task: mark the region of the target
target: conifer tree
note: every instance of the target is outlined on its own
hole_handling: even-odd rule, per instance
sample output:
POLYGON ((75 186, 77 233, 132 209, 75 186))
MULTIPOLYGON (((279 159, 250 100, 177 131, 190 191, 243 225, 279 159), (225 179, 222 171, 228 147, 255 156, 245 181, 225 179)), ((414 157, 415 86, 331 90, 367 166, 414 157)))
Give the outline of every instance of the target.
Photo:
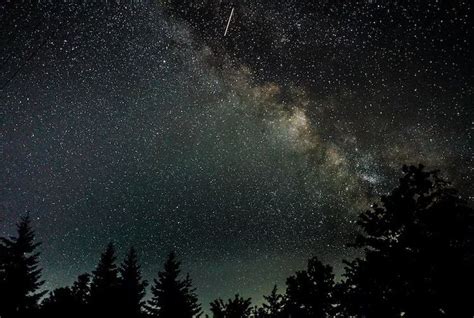
POLYGON ((251 305, 251 298, 245 299, 237 294, 233 299, 229 299, 226 303, 220 298, 214 301, 210 304, 210 309, 213 315, 213 318, 249 318, 251 314, 252 310, 251 305))
POLYGON ((403 168, 404 175, 400 180, 399 186, 388 195, 381 198, 381 202, 360 215, 358 223, 361 229, 354 246, 363 249, 365 257, 347 263, 342 300, 346 315, 372 317, 474 317, 472 293, 466 292, 474 287, 474 212, 451 186, 439 176, 439 171, 426 171, 422 165, 403 168))
POLYGON ((285 297, 279 293, 276 284, 272 290, 270 295, 264 297, 265 301, 260 308, 256 309, 254 316, 258 318, 281 318, 285 317, 284 308, 285 310, 285 297))
POLYGON ((71 289, 72 293, 75 297, 76 301, 82 308, 86 307, 89 301, 90 293, 90 275, 86 273, 85 273, 78 276, 71 289))
POLYGON ((165 263, 163 271, 159 272, 158 279, 155 279, 152 287, 152 298, 148 303, 147 309, 151 317, 168 318, 186 318, 199 317, 201 314, 201 307, 199 303, 189 275, 187 275, 184 279, 180 279, 180 263, 176 258, 175 254, 172 252, 165 263))
POLYGON ((142 311, 143 301, 145 294, 145 289, 147 285, 146 281, 143 281, 141 274, 140 267, 135 249, 131 248, 130 249, 120 269, 120 290, 122 313, 127 317, 131 318, 140 316, 142 311))
POLYGON ((315 257, 308 260, 307 270, 298 272, 287 279, 287 288, 286 295, 287 299, 285 308, 286 314, 294 318, 312 318, 329 317, 332 313, 332 309, 334 286, 334 275, 331 266, 323 264, 315 257))
POLYGON ((101 256, 99 263, 93 273, 90 291, 90 307, 94 315, 113 316, 119 312, 119 308, 117 305, 119 298, 119 283, 118 270, 115 262, 116 260, 114 244, 109 243, 105 251, 101 256))
POLYGON ((64 287, 58 288, 51 292, 47 298, 43 300, 42 304, 40 317, 57 318, 69 317, 72 318, 82 318, 88 316, 89 312, 87 310, 89 291, 89 274, 82 274, 77 278, 72 287, 64 287))
POLYGON ((39 254, 36 250, 41 243, 35 242, 35 235, 31 225, 31 220, 29 215, 21 218, 17 226, 17 236, 10 238, 2 238, 0 252, 1 252, 0 279, 0 316, 8 318, 11 317, 20 317, 28 315, 37 309, 39 300, 46 292, 37 292, 44 283, 41 279, 41 270, 38 265, 39 259, 39 254))
POLYGON ((58 318, 67 316, 68 317, 77 317, 77 311, 75 300, 72 292, 70 287, 60 287, 50 292, 48 296, 42 303, 41 313, 42 317, 58 318))

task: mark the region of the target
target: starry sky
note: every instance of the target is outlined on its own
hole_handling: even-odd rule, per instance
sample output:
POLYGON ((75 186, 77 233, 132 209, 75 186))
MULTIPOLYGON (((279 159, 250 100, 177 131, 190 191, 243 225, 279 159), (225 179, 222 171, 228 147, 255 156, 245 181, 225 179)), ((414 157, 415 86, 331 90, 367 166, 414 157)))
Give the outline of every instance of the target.
POLYGON ((473 57, 473 18, 471 1, 388 1, 204 0, 94 1, 88 2, 70 1, 10 1, 0 3, 0 103, 1 145, 0 235, 13 234, 18 216, 31 213, 38 238, 43 242, 41 262, 48 289, 71 283, 77 275, 93 269, 107 241, 115 241, 120 257, 131 244, 139 251, 145 277, 149 279, 156 275, 168 251, 175 250, 192 276, 203 303, 238 292, 257 301, 296 270, 303 268, 307 259, 315 254, 341 272, 341 259, 352 257, 355 252, 343 246, 354 236, 356 215, 396 185, 402 164, 422 164, 441 169, 465 195, 472 197, 473 57), (235 9, 225 37, 224 33, 231 10, 235 9))

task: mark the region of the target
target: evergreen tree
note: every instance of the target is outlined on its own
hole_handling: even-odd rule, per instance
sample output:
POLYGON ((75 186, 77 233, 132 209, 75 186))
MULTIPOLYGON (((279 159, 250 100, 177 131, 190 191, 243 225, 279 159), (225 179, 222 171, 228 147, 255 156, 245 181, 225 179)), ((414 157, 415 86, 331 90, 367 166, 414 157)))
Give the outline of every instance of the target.
POLYGON ((332 314, 332 310, 334 286, 334 275, 331 266, 323 264, 315 257, 308 261, 308 266, 306 271, 300 271, 287 279, 287 287, 286 296, 287 298, 285 312, 293 318, 311 318, 328 317, 332 314))
POLYGON ((119 313, 119 307, 117 302, 119 298, 119 285, 120 283, 118 275, 118 270, 115 264, 116 258, 115 253, 115 249, 112 243, 109 243, 105 251, 101 256, 100 260, 96 268, 93 272, 92 281, 90 291, 90 307, 94 315, 113 316, 119 313))
POLYGON ((89 274, 82 274, 77 278, 72 287, 64 287, 55 289, 42 303, 41 317, 55 318, 56 317, 61 318, 63 317, 80 318, 87 316, 87 308, 89 293, 89 274))
POLYGON ((439 177, 439 171, 426 171, 422 165, 403 168, 404 174, 399 185, 390 195, 382 197, 380 205, 375 205, 368 211, 360 215, 358 223, 362 230, 353 246, 364 249, 365 257, 347 263, 342 301, 347 315, 370 317, 474 317, 474 306, 472 302, 472 293, 466 292, 474 287, 474 257, 474 213, 448 183, 439 177))
POLYGON ((177 261, 174 253, 170 253, 168 258, 164 265, 164 270, 158 274, 158 279, 154 279, 154 283, 152 287, 152 298, 148 303, 147 309, 151 317, 168 318, 184 318, 199 317, 201 314, 201 307, 199 303, 189 275, 184 279, 180 279, 180 262, 177 261))
POLYGON ((42 302, 41 316, 44 317, 58 318, 63 317, 77 317, 76 306, 75 300, 72 292, 70 287, 63 287, 53 290, 55 291, 50 292, 48 297, 42 302))
POLYGON ((140 268, 136 252, 133 248, 131 248, 120 268, 120 290, 122 314, 129 318, 138 317, 141 315, 143 303, 143 299, 145 295, 146 282, 142 280, 140 268))
POLYGON ((39 252, 35 252, 40 244, 36 242, 34 232, 31 226, 31 221, 29 215, 21 218, 17 226, 17 237, 7 238, 2 238, 0 251, 1 255, 0 276, 0 317, 23 317, 29 315, 37 309, 39 299, 43 296, 45 292, 37 292, 43 284, 41 277, 41 270, 38 265, 39 252))
POLYGON ((229 299, 226 303, 220 298, 214 301, 210 304, 211 308, 210 309, 213 315, 213 318, 246 318, 250 317, 252 311, 251 304, 251 298, 245 299, 236 294, 233 299, 229 299))
POLYGON ((262 307, 256 309, 254 315, 255 317, 260 318, 281 318, 285 317, 285 297, 279 293, 276 284, 269 296, 264 296, 265 301, 262 305, 262 307))
POLYGON ((84 311, 87 306, 89 302, 90 294, 90 275, 86 273, 79 275, 77 279, 73 284, 72 288, 71 289, 72 293, 75 298, 76 302, 78 303, 81 308, 80 312, 84 311))

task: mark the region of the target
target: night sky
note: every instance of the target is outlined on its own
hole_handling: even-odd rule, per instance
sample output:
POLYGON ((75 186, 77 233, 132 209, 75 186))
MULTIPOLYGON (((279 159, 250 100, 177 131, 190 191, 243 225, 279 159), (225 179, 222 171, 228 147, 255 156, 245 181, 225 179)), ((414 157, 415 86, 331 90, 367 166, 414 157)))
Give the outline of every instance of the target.
POLYGON ((304 267, 307 259, 315 254, 341 271, 341 260, 356 254, 344 246, 353 236, 357 214, 396 185, 403 164, 424 164, 431 168, 440 168, 465 195, 473 197, 472 178, 474 166, 472 146, 473 108, 473 6, 470 1, 349 1, 248 0, 244 1, 106 1, 81 1, 1 2, 0 7, 0 92, 1 144, 0 235, 14 234, 14 223, 29 210, 41 245, 41 260, 48 289, 71 283, 79 273, 91 271, 108 241, 114 241, 121 255, 132 245, 138 250, 146 279, 157 275, 167 253, 174 249, 191 275, 204 306, 215 297, 228 297, 238 292, 257 301, 277 283, 283 287, 285 277, 304 267), (226 37, 224 33, 232 7, 234 11, 226 37))

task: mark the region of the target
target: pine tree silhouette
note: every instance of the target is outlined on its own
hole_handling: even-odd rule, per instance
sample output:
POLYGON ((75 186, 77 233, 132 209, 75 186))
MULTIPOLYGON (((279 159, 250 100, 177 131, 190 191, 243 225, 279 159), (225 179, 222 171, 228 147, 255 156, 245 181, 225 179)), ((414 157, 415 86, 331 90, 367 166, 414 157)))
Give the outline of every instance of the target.
POLYGON ((46 292, 37 292, 44 283, 41 279, 41 270, 38 265, 39 253, 36 251, 40 243, 35 242, 35 237, 34 232, 31 226, 31 221, 29 215, 21 218, 17 226, 17 237, 7 238, 1 238, 2 246, 1 250, 2 257, 0 289, 0 316, 5 318, 14 317, 25 317, 30 315, 38 309, 38 301, 46 292))
POLYGON ((142 315, 143 299, 145 295, 145 289, 148 283, 142 279, 140 268, 136 252, 132 247, 130 249, 120 269, 120 295, 121 299, 120 306, 122 309, 121 313, 125 316, 130 318, 139 317, 142 315))
POLYGON ((405 174, 400 180, 400 184, 390 195, 382 197, 380 205, 375 205, 360 216, 358 223, 362 230, 353 246, 364 249, 365 257, 347 263, 342 300, 346 315, 370 317, 455 317, 474 317, 474 306, 472 302, 472 293, 468 292, 474 285, 474 260, 472 256, 474 251, 474 213, 448 183, 439 177, 439 171, 425 171, 422 165, 402 168, 405 174))
POLYGON ((45 317, 58 318, 67 316, 68 317, 79 317, 76 311, 76 303, 72 292, 70 287, 62 287, 54 290, 55 291, 50 292, 48 296, 42 303, 41 317, 45 317))
POLYGON ((90 308, 94 316, 105 317, 112 317, 120 313, 119 307, 117 302, 119 299, 119 285, 120 283, 118 275, 118 270, 115 264, 116 258, 114 245, 110 242, 105 251, 101 256, 99 263, 93 273, 92 281, 90 291, 90 308))
POLYGON ((89 302, 90 294, 90 274, 85 273, 78 276, 77 280, 73 284, 71 290, 74 297, 79 308, 77 310, 80 312, 86 312, 86 309, 89 302))
POLYGON ((236 294, 233 299, 229 299, 226 303, 220 298, 214 301, 210 304, 210 309, 213 315, 213 318, 246 318, 250 317, 252 311, 251 304, 251 298, 245 299, 236 294))
POLYGON ((201 314, 201 307, 199 303, 189 275, 184 279, 180 279, 180 262, 176 260, 175 252, 169 254, 167 261, 164 263, 164 270, 158 273, 158 279, 155 279, 152 287, 152 299, 148 302, 147 309, 151 317, 168 318, 184 318, 199 317, 201 314))
POLYGON ((42 304, 40 317, 57 318, 67 317, 74 318, 81 318, 86 316, 89 314, 87 310, 89 295, 89 288, 90 276, 87 274, 82 274, 77 278, 72 287, 64 287, 58 288, 51 292, 47 298, 43 300, 42 304))
POLYGON ((312 318, 327 317, 331 315, 332 311, 334 284, 334 275, 331 266, 323 264, 315 257, 308 260, 307 270, 298 272, 287 279, 287 287, 286 296, 287 298, 285 311, 287 315, 293 318, 312 318))
POLYGON ((280 318, 287 317, 285 310, 285 304, 286 300, 284 296, 278 293, 277 285, 275 285, 270 295, 268 296, 264 296, 265 301, 260 308, 256 308, 254 315, 257 318, 280 318))

